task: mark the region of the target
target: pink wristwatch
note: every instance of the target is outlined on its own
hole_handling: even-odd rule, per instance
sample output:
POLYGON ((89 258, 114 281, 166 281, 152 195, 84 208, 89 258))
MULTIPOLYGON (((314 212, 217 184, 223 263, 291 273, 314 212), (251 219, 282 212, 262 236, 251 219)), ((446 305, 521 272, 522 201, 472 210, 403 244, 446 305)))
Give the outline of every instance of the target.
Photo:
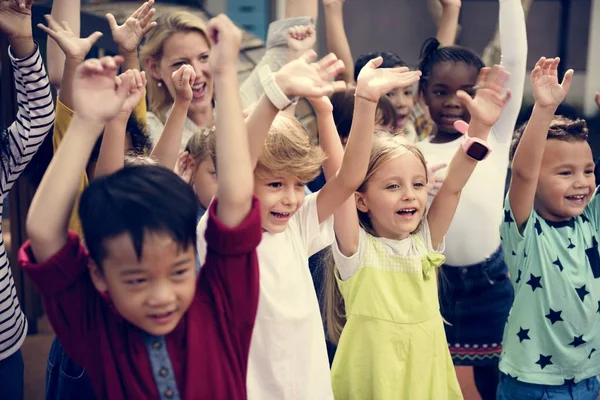
POLYGON ((491 148, 487 142, 481 139, 468 136, 468 129, 469 125, 465 122, 461 120, 454 123, 454 126, 456 130, 464 135, 462 147, 466 155, 471 158, 477 161, 481 161, 488 157, 491 152, 491 148))

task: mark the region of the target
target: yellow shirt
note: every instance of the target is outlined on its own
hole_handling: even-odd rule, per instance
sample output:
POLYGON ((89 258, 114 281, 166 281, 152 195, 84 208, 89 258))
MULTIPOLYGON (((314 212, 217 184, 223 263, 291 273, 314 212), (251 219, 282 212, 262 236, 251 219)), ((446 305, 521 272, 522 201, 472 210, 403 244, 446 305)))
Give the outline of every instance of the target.
MULTIPOLYGON (((53 134, 53 148, 55 153, 66 133, 68 127, 73 116, 73 111, 65 105, 57 98, 56 104, 55 120, 53 134)), ((89 180, 87 174, 84 172, 80 180, 78 195, 75 201, 73 211, 69 223, 69 228, 82 236, 82 229, 78 214, 79 206, 79 199, 82 192, 89 184, 89 180)), ((133 112, 135 117, 142 127, 146 127, 146 116, 147 112, 146 101, 143 96, 142 99, 133 112)))

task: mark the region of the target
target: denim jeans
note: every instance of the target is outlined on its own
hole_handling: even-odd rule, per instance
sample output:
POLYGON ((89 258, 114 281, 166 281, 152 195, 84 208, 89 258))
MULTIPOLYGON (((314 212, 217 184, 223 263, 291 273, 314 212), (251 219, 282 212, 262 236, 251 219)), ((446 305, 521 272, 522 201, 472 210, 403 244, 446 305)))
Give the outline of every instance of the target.
POLYGON ((91 385, 91 382, 84 369, 72 360, 66 353, 61 343, 55 338, 52 344, 47 362, 46 381, 46 400, 58 400, 81 399, 81 400, 96 399, 91 385))
POLYGON ((574 384, 565 384, 556 386, 525 383, 501 373, 500 380, 497 392, 497 400, 545 400, 549 399, 558 400, 598 400, 600 386, 597 377, 592 377, 574 384))
POLYGON ((0 397, 4 400, 22 400, 24 396, 24 364, 21 349, 0 362, 0 397))

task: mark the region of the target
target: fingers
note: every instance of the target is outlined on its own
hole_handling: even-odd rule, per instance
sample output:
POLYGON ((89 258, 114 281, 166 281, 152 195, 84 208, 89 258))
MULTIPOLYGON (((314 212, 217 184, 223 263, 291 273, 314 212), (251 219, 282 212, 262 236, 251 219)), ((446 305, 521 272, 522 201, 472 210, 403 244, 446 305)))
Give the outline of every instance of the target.
POLYGON ((113 14, 109 13, 108 12, 105 16, 109 24, 109 29, 110 27, 111 32, 114 32, 119 26, 113 14))
POLYGON ((438 171, 448 166, 447 165, 446 163, 440 163, 442 164, 438 164, 429 168, 429 171, 430 175, 433 175, 438 171))
POLYGON ((142 27, 146 27, 153 17, 155 15, 156 9, 152 8, 150 9, 149 9, 143 17, 140 17, 140 24, 142 27))
POLYGON ((459 100, 463 106, 470 110, 471 105, 473 101, 473 99, 469 94, 462 90, 456 91, 456 95, 459 100))
POLYGON ((378 57, 373 59, 372 59, 364 66, 369 66, 369 68, 377 69, 383 62, 383 58, 382 57, 378 57))
POLYGON ((569 90, 571 85, 574 72, 574 70, 570 69, 565 73, 561 85, 566 93, 568 93, 569 90))
POLYGON ((476 82, 476 88, 478 89, 484 86, 488 76, 491 69, 490 67, 484 67, 480 69, 476 82))
POLYGON ((466 122, 462 120, 459 120, 454 123, 454 128, 463 135, 467 133, 469 126, 470 125, 466 122))
POLYGON ((103 35, 103 33, 96 31, 86 38, 86 39, 90 45, 90 47, 94 45, 103 35))
POLYGON ((313 50, 311 49, 302 54, 299 59, 303 60, 308 63, 309 63, 313 62, 316 58, 317 57, 317 53, 313 50))

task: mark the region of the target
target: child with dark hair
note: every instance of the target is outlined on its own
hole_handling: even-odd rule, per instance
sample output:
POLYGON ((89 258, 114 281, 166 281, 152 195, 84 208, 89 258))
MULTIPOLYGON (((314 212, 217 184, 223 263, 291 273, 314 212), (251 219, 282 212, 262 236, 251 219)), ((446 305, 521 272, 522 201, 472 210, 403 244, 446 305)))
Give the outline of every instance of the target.
MULTIPOLYGON (((502 334, 512 301, 513 295, 502 253, 498 227, 502 219, 502 200, 504 195, 510 142, 522 101, 526 68, 527 50, 525 17, 520 0, 499 0, 499 20, 502 48, 502 64, 511 75, 507 88, 512 97, 490 133, 489 144, 492 151, 476 170, 464 189, 454 218, 447 234, 445 252, 446 262, 442 270, 447 283, 442 287, 441 306, 442 314, 448 323, 445 327, 448 342, 455 366, 473 366, 475 383, 484 400, 495 398, 498 379, 498 364, 502 348, 502 334)), ((457 149, 467 140, 454 124, 459 121, 470 121, 469 111, 457 94, 464 93, 474 97, 479 87, 477 77, 484 65, 480 57, 471 50, 458 46, 442 46, 433 38, 424 44, 419 67, 423 74, 420 90, 435 124, 435 135, 417 144, 430 164, 449 163, 457 149)), ((442 168, 431 179, 443 182, 447 168, 442 168)))
POLYGON ((515 301, 505 328, 500 366, 501 374, 497 396, 500 400, 550 397, 560 399, 598 399, 600 388, 597 376, 600 372, 599 354, 600 340, 598 307, 600 303, 600 256, 597 237, 600 226, 600 198, 595 184, 594 164, 585 121, 555 116, 556 108, 564 101, 572 81, 573 70, 568 70, 560 84, 558 77, 559 58, 548 59, 541 57, 531 74, 531 83, 536 104, 526 128, 514 141, 511 184, 505 200, 504 218, 501 226, 502 246, 515 290, 515 301))
POLYGON ((77 234, 66 231, 80 176, 84 170, 91 150, 105 123, 116 115, 136 83, 126 75, 115 87, 116 72, 123 58, 107 58, 86 61, 75 70, 73 94, 75 113, 64 139, 49 167, 32 203, 27 223, 30 240, 20 251, 20 263, 42 294, 49 320, 69 356, 87 370, 97 397, 103 399, 138 399, 161 398, 198 399, 245 399, 248 352, 258 303, 259 275, 256 248, 261 238, 259 203, 252 195, 253 186, 252 165, 238 90, 236 65, 242 34, 227 17, 220 15, 209 22, 208 29, 214 41, 209 62, 214 66, 215 90, 220 100, 227 104, 227 115, 217 119, 217 144, 219 175, 219 192, 208 213, 206 261, 199 277, 195 274, 196 251, 196 199, 191 187, 173 172, 158 166, 131 166, 93 182, 81 198, 80 214, 88 251, 81 245, 77 234))
MULTIPOLYGON (((31 1, 6 0, 0 3, 0 34, 7 36, 9 45, 8 52, 14 77, 17 110, 16 119, 6 130, 0 131, 0 223, 4 210, 4 203, 13 185, 39 149, 50 131, 54 120, 53 103, 49 80, 38 46, 32 38, 31 1)), ((23 358, 20 350, 28 331, 27 320, 20 307, 12 272, 2 234, 2 227, 0 224, 0 310, 0 384, 2 392, 1 398, 23 400, 24 378, 24 367, 23 358)), ((9 70, 2 73, 8 74, 9 70)))

